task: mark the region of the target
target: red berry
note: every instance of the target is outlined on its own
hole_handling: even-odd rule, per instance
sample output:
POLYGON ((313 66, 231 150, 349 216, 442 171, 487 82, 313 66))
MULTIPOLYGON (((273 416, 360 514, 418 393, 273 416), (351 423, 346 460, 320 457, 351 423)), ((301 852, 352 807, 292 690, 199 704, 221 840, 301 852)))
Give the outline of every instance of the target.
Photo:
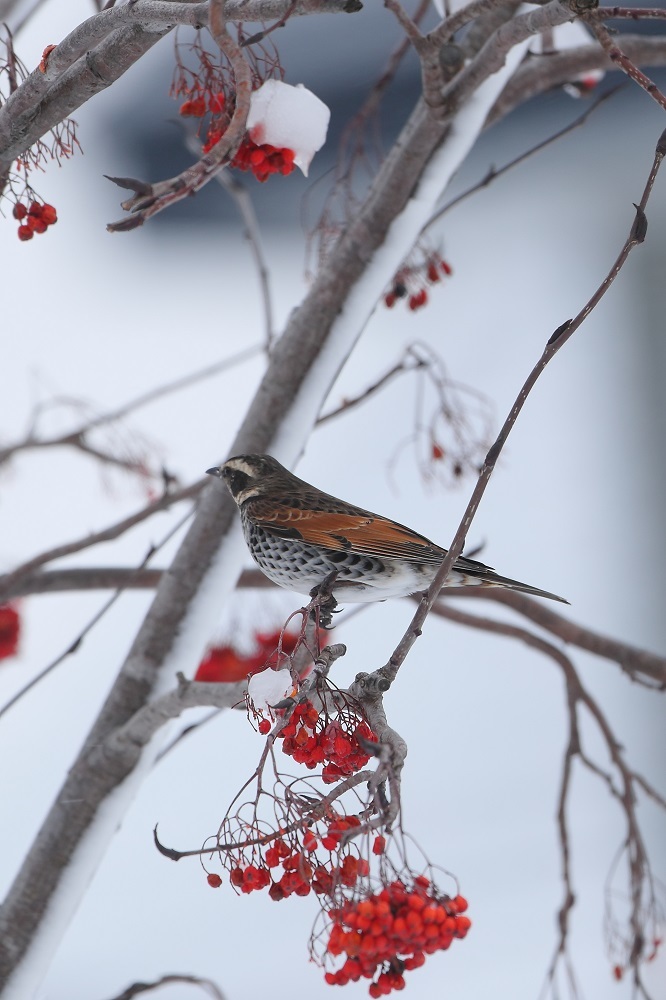
MULTIPOLYGON (((48 227, 47 223, 41 218, 36 218, 38 219, 34 219, 34 223, 30 227, 36 233, 40 234, 45 233, 48 227)), ((33 217, 30 217, 32 222, 33 217)))
POLYGON ((231 870, 230 876, 230 880, 233 886, 239 887, 243 885, 244 877, 244 873, 241 867, 237 867, 231 870))
POLYGON ((258 726, 258 730, 261 735, 267 735, 271 729, 271 725, 270 721, 266 719, 262 719, 258 726))
POLYGON ((212 873, 207 876, 207 881, 210 886, 214 888, 219 887, 222 883, 221 877, 217 874, 212 873))
POLYGON ((217 92, 217 93, 210 95, 208 103, 209 111, 213 114, 217 114, 221 113, 225 106, 226 100, 223 92, 217 92))
POLYGON ((181 116, 185 116, 202 117, 206 112, 206 105, 205 100, 201 97, 192 100, 188 100, 181 105, 179 112, 181 116))
POLYGON ((28 211, 26 206, 22 203, 18 203, 14 205, 12 214, 13 214, 14 219, 21 221, 26 216, 28 211))
POLYGON ((32 239, 34 234, 32 229, 27 225, 21 225, 18 229, 18 238, 22 241, 26 241, 32 239))
POLYGON ((42 205, 37 202, 33 201, 30 205, 28 210, 28 214, 34 217, 41 218, 42 212, 42 205))
POLYGON ((49 225, 55 224, 57 221, 57 213, 55 207, 49 204, 44 204, 42 207, 41 217, 43 222, 49 225))

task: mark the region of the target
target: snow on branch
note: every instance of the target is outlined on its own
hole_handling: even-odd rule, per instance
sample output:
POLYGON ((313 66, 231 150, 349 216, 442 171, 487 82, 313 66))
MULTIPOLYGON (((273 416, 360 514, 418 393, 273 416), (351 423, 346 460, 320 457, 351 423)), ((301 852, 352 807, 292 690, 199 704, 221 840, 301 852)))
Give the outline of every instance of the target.
MULTIPOLYGON (((178 24, 201 27, 208 24, 209 2, 188 3, 165 0, 142 0, 142 2, 102 10, 79 25, 44 57, 44 69, 36 68, 0 108, 0 173, 42 136, 91 98, 113 84, 155 44, 178 24)), ((259 21, 318 13, 354 12, 357 8, 353 0, 298 0, 294 5, 288 0, 228 0, 223 6, 225 20, 259 21)))

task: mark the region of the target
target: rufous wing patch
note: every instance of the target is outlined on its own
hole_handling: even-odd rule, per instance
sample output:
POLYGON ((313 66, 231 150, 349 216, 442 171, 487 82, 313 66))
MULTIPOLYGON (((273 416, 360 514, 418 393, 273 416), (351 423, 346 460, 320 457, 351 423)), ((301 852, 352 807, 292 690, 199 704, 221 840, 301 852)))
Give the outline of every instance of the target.
POLYGON ((270 511, 262 511, 260 517, 254 516, 256 523, 265 530, 284 535, 285 529, 292 529, 288 532, 293 538, 296 532, 305 542, 337 551, 350 551, 371 556, 399 558, 437 562, 443 558, 444 551, 424 537, 393 521, 377 516, 317 511, 275 506, 270 511))

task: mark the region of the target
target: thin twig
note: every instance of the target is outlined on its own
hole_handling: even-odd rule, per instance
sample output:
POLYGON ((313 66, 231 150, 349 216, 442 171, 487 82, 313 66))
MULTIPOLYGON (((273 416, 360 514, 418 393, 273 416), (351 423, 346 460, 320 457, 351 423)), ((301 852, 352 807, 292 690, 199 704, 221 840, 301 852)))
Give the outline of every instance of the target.
POLYGON ((582 115, 570 123, 498 168, 491 166, 485 176, 478 182, 472 185, 437 210, 422 229, 421 235, 425 235, 429 228, 438 221, 453 208, 466 199, 480 190, 488 186, 504 174, 543 150, 561 138, 585 124, 591 115, 599 109, 606 101, 615 96, 622 88, 618 86, 601 95, 582 115))
POLYGON ((110 1000, 131 1000, 140 994, 157 989, 164 985, 175 983, 199 986, 215 1000, 225 1000, 225 996, 218 986, 211 980, 193 975, 179 974, 167 974, 152 982, 136 982, 110 1000))
MULTIPOLYGON (((573 762, 577 757, 585 767, 602 780, 623 812, 627 827, 623 851, 627 854, 630 904, 628 922, 629 940, 623 940, 625 966, 632 968, 636 985, 641 986, 639 965, 652 945, 646 932, 658 923, 660 910, 656 897, 655 881, 651 871, 647 850, 638 819, 636 789, 641 788, 662 810, 666 810, 666 800, 643 777, 632 770, 625 761, 623 749, 601 707, 584 686, 571 660, 561 649, 522 627, 463 612, 439 602, 437 612, 440 616, 465 626, 519 640, 551 658, 562 670, 565 678, 569 726, 569 739, 564 758, 557 813, 564 887, 564 898, 558 914, 559 936, 554 956, 547 974, 546 984, 553 983, 560 961, 567 958, 569 916, 575 902, 570 859, 570 842, 566 811, 571 784, 573 762), (582 745, 577 715, 578 706, 584 706, 595 722, 620 783, 616 785, 611 774, 605 771, 588 756, 582 745)), ((607 910, 606 921, 614 930, 616 922, 607 892, 607 910)))
POLYGON ((452 597, 462 596, 473 600, 489 600, 511 608, 566 643, 617 663, 632 681, 644 683, 662 690, 666 690, 666 658, 597 632, 576 622, 553 610, 544 603, 517 592, 496 588, 460 588, 448 587, 439 595, 438 604, 452 597))
MULTIPOLYGON (((543 603, 520 593, 499 588, 447 587, 440 595, 432 610, 436 615, 441 602, 459 598, 466 600, 485 600, 502 604, 521 614, 564 642, 590 652, 599 657, 618 664, 631 681, 661 690, 666 689, 666 658, 651 652, 599 633, 552 610, 543 603)), ((139 569, 116 566, 101 567, 67 568, 38 572, 22 577, 9 587, 8 574, 0 577, 0 593, 4 602, 23 596, 61 592, 89 591, 99 589, 154 589, 159 585, 163 569, 139 569)), ((242 573, 238 583, 240 589, 263 589, 275 586, 264 574, 256 569, 247 569, 242 573)), ((367 605, 359 605, 346 618, 365 610, 367 605)))
MULTIPOLYGON (((180 391, 245 362, 261 353, 263 349, 259 344, 245 349, 230 357, 206 366, 196 371, 163 384, 142 394, 114 409, 93 417, 73 430, 51 437, 37 437, 35 428, 38 412, 32 414, 30 430, 23 439, 12 444, 0 448, 0 465, 16 454, 24 450, 70 446, 89 451, 94 449, 84 440, 91 431, 108 424, 119 421, 127 415, 164 397, 180 391)), ((105 452, 98 456, 104 461, 111 461, 114 457, 105 452)), ((126 465, 122 460, 115 458, 116 464, 126 465)), ((71 401, 69 405, 82 405, 77 401, 71 401)), ((54 405, 60 401, 55 399, 54 405)), ((38 413, 44 408, 40 407, 38 413)))
MULTIPOLYGON (((112 595, 91 618, 68 647, 45 667, 9 699, 0 709, 0 718, 40 682, 66 659, 80 648, 85 638, 106 614, 123 593, 125 588, 121 587, 115 591, 112 595)), ((144 569, 155 554, 161 550, 191 516, 189 511, 179 522, 170 529, 158 544, 150 547, 140 565, 136 568, 138 573, 144 569)))
POLYGON ((250 68, 242 53, 241 48, 228 31, 224 8, 224 0, 210 0, 209 29, 222 54, 229 62, 233 73, 235 102, 233 114, 228 126, 215 144, 199 161, 171 179, 153 184, 122 178, 110 178, 120 185, 134 191, 133 196, 122 203, 123 209, 131 214, 126 218, 107 226, 108 232, 123 232, 136 228, 155 215, 199 190, 213 178, 233 157, 245 135, 247 118, 249 113, 252 79, 250 68))
MULTIPOLYGON (((137 512, 102 530, 52 548, 23 563, 10 573, 0 579, 1 586, 6 588, 6 594, 12 592, 16 584, 43 565, 54 560, 68 556, 92 546, 118 538, 128 530, 160 511, 167 510, 176 503, 196 497, 208 482, 202 479, 184 488, 166 493, 159 499, 142 508, 137 512)), ((7 599, 4 590, 0 588, 0 601, 7 599)), ((180 523, 184 523, 191 515, 190 511, 180 523)))
POLYGON ((628 57, 624 51, 616 44, 607 28, 594 20, 590 20, 589 25, 598 41, 614 64, 643 89, 666 111, 666 97, 651 79, 644 74, 628 57))
POLYGON ((496 440, 488 452, 475 487, 446 557, 428 590, 424 595, 408 628, 389 660, 377 673, 390 685, 409 651, 421 632, 422 626, 457 558, 461 555, 468 531, 487 487, 500 454, 532 389, 550 361, 582 324, 610 287, 632 250, 644 241, 647 225, 645 210, 657 173, 666 152, 666 132, 658 142, 652 166, 629 234, 617 258, 606 277, 575 318, 562 324, 550 338, 539 360, 524 383, 496 440))

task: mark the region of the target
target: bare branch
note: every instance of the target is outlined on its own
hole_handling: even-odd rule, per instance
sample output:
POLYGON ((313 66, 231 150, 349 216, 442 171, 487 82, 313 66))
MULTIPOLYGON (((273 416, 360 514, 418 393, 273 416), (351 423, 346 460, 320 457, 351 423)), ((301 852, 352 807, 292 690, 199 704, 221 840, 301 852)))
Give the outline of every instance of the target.
POLYGON ((167 492, 159 499, 149 504, 134 514, 101 531, 87 535, 82 538, 57 546, 38 555, 27 561, 8 574, 0 578, 0 601, 9 599, 8 594, 16 592, 14 588, 23 579, 34 573, 38 568, 53 560, 65 557, 92 546, 118 538, 128 530, 160 511, 168 509, 176 503, 198 496, 206 484, 205 479, 171 493, 167 492))
POLYGON ((107 741, 107 749, 114 755, 123 756, 126 746, 144 747, 162 727, 170 720, 178 717, 189 708, 202 707, 229 708, 243 700, 247 682, 227 683, 207 683, 188 680, 183 674, 178 674, 176 688, 142 707, 132 718, 110 735, 107 741))
POLYGON ((225 996, 217 985, 211 980, 196 976, 183 974, 167 974, 150 983, 142 982, 136 982, 110 1000, 130 1000, 142 993, 148 992, 167 984, 180 983, 198 986, 214 1000, 225 1000, 225 996))
MULTIPOLYGON (((565 84, 583 73, 593 70, 608 70, 616 68, 607 53, 596 44, 546 55, 530 56, 516 72, 506 86, 488 117, 487 127, 499 120, 515 108, 529 99, 554 88, 565 84)), ((666 64, 666 38, 631 35, 622 36, 622 51, 637 65, 648 66, 660 66, 666 64)))
POLYGON ((614 65, 618 67, 651 96, 662 108, 666 111, 666 98, 653 81, 648 78, 629 58, 623 50, 617 45, 604 25, 591 20, 589 24, 597 39, 614 65))
MULTIPOLYGON (((164 0, 142 0, 141 4, 130 4, 101 11, 78 26, 50 53, 45 74, 37 68, 0 109, 0 172, 49 130, 91 98, 111 85, 178 23, 201 27, 207 23, 208 3, 164 0)), ((225 11, 226 20, 259 21, 283 17, 292 6, 291 0, 226 0, 225 11)), ((360 8, 351 0, 299 0, 289 16, 296 16, 320 13, 351 13, 360 8)))
MULTIPOLYGON (((504 63, 507 53, 514 47, 534 35, 572 20, 576 9, 580 10, 582 3, 572 0, 565 2, 558 0, 551 0, 541 8, 517 15, 502 24, 487 40, 478 53, 454 78, 443 90, 441 104, 445 114, 452 103, 456 103, 476 90, 482 81, 491 73, 498 71, 504 63)), ((594 6, 597 0, 584 0, 584 6, 594 6)))
MULTIPOLYGON (((51 437, 40 437, 37 433, 37 425, 40 416, 47 407, 43 405, 36 407, 31 416, 29 430, 22 439, 11 444, 0 447, 0 465, 4 464, 17 454, 24 451, 63 447, 70 447, 92 455, 104 463, 113 464, 126 469, 144 474, 146 470, 142 457, 122 457, 111 450, 101 449, 90 444, 88 438, 91 432, 103 426, 119 421, 130 413, 173 393, 180 391, 242 363, 262 352, 262 348, 258 345, 243 350, 230 357, 207 366, 195 372, 163 384, 138 396, 117 408, 91 417, 73 430, 51 437)), ((86 406, 80 400, 57 399, 49 403, 49 408, 59 405, 67 405, 80 409, 86 406)))
POLYGON ((594 112, 619 92, 620 87, 616 87, 603 94, 596 100, 576 119, 543 140, 512 159, 498 169, 492 165, 482 180, 472 185, 449 201, 435 212, 422 231, 423 234, 453 208, 480 190, 488 186, 504 174, 545 149, 555 142, 584 125, 594 112))
POLYGON ((224 0, 210 0, 209 29, 221 52, 228 60, 233 72, 235 101, 233 114, 229 125, 210 151, 201 157, 199 161, 171 179, 153 184, 127 182, 124 186, 134 188, 135 195, 121 204, 124 210, 131 213, 131 218, 107 225, 107 230, 111 232, 125 231, 135 228, 171 205, 195 193, 211 180, 225 164, 230 161, 240 145, 246 130, 246 123, 249 112, 252 83, 250 68, 243 55, 240 47, 228 32, 224 8, 224 0))
POLYGON ((567 643, 617 663, 631 680, 654 685, 661 689, 666 689, 666 658, 601 634, 589 628, 574 622, 554 611, 543 603, 530 598, 526 595, 501 589, 488 588, 483 591, 475 588, 447 588, 440 596, 438 604, 450 597, 463 596, 472 600, 478 599, 494 601, 513 609, 567 643))
POLYGON ((659 917, 655 883, 637 813, 637 789, 643 789, 661 809, 666 810, 666 800, 625 762, 623 749, 605 715, 596 701, 583 685, 573 663, 562 650, 522 627, 466 613, 439 602, 437 613, 453 622, 495 634, 517 639, 551 658, 562 669, 566 683, 567 703, 569 719, 569 741, 565 752, 558 804, 558 823, 564 887, 564 897, 558 916, 559 936, 554 956, 547 974, 547 982, 553 983, 560 960, 567 960, 569 916, 575 902, 570 859, 570 841, 566 812, 574 759, 578 758, 584 766, 602 780, 622 810, 627 828, 623 850, 627 855, 629 866, 629 889, 630 909, 627 932, 628 940, 617 930, 608 891, 606 921, 611 927, 611 933, 622 939, 623 950, 622 961, 632 970, 636 984, 640 984, 640 962, 646 960, 652 945, 646 932, 651 929, 654 937, 659 917), (605 771, 590 758, 582 746, 577 714, 579 704, 588 710, 597 726, 612 765, 620 781, 617 786, 611 773, 605 771))
POLYGON ((420 356, 412 348, 408 348, 401 359, 385 373, 372 383, 362 392, 356 396, 344 399, 340 405, 324 414, 318 418, 317 425, 319 426, 356 407, 365 402, 400 374, 417 370, 427 366, 429 362, 420 356))
POLYGON ((461 555, 468 531, 490 479, 498 458, 515 423, 531 391, 548 364, 585 320, 610 287, 632 250, 643 242, 647 227, 645 209, 659 168, 666 152, 662 137, 658 142, 652 166, 629 234, 615 262, 606 277, 575 318, 562 324, 549 339, 541 357, 530 373, 515 401, 495 442, 487 454, 476 485, 446 557, 427 592, 423 597, 409 627, 387 663, 376 672, 390 685, 393 681, 402 663, 421 632, 421 628, 457 558, 461 555))
MULTIPOLYGON (((65 659, 79 650, 84 640, 115 603, 123 592, 124 587, 120 587, 113 594, 91 618, 65 650, 53 660, 17 692, 0 709, 0 717, 11 708, 26 694, 62 663, 65 659)), ((161 550, 174 535, 178 532, 189 516, 189 514, 169 530, 158 544, 150 547, 141 563, 133 572, 140 574, 146 567, 155 554, 161 550)), ((128 578, 131 584, 132 576, 132 571, 128 578)))
MULTIPOLYGON (((447 587, 440 595, 432 611, 437 615, 443 601, 460 598, 467 600, 488 600, 507 606, 556 636, 564 642, 618 664, 631 680, 664 690, 666 686, 666 658, 595 631, 571 620, 524 594, 499 588, 447 587)), ((159 583, 163 569, 138 569, 122 567, 61 568, 22 576, 9 587, 7 574, 0 576, 0 593, 3 602, 22 596, 60 592, 103 589, 155 589, 159 583)), ((263 573, 255 569, 244 570, 238 582, 239 588, 262 589, 274 586, 263 573)))

